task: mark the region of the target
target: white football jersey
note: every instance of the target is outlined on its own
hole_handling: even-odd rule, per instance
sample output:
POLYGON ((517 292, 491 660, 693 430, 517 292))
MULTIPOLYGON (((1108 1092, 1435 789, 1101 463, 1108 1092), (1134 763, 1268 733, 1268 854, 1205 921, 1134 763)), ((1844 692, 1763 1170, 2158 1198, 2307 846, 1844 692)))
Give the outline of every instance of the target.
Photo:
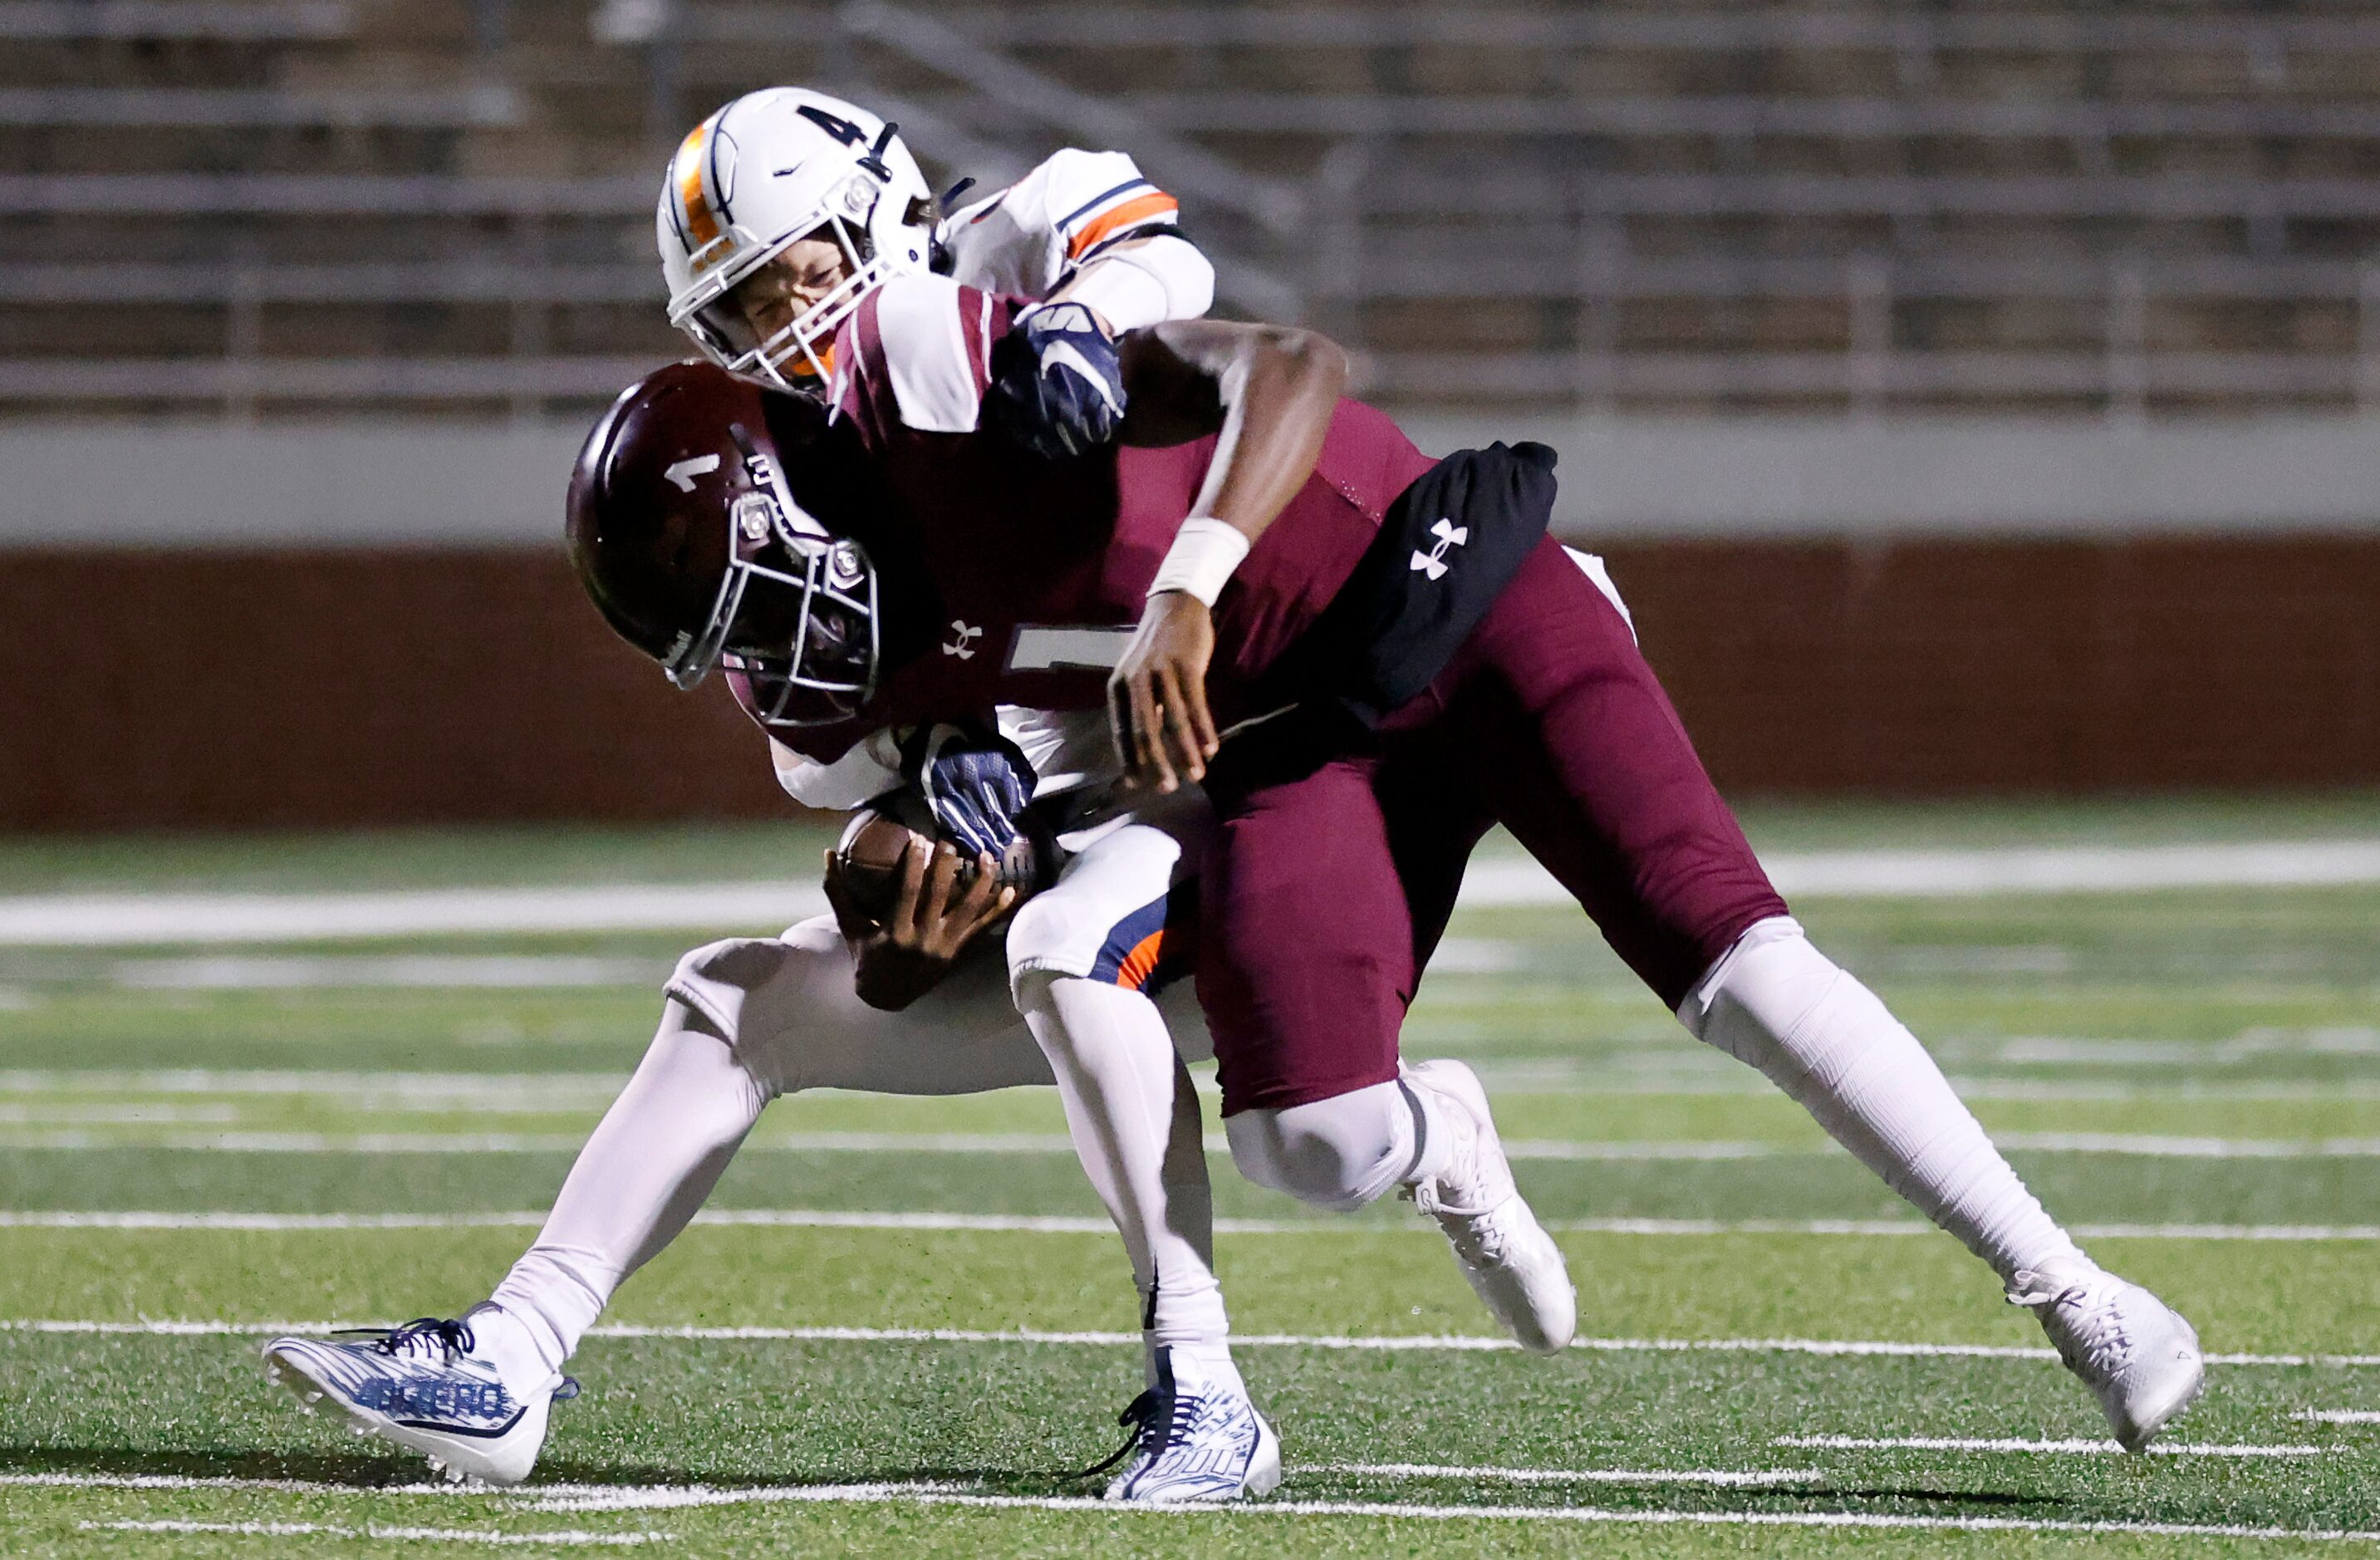
POLYGON ((1050 157, 1013 186, 953 212, 936 232, 941 269, 965 286, 1039 299, 1074 282, 1069 296, 1097 309, 1118 334, 1171 320, 1198 318, 1212 305, 1213 270, 1207 258, 1177 232, 1178 201, 1143 177, 1133 159, 1122 152, 1092 152, 1068 149, 1050 157))
MULTIPOLYGON (((1134 160, 1122 152, 1069 150, 1054 154, 1013 186, 954 211, 937 230, 940 267, 964 286, 1038 299, 1074 283, 1069 296, 1095 308, 1117 333, 1173 320, 1201 317, 1212 303, 1214 270, 1204 255, 1176 231, 1178 202, 1142 176, 1134 160)), ((1103 711, 1040 711, 1003 706, 997 712, 999 727, 1024 752, 1038 774, 1037 799, 1111 784, 1121 778, 1103 711)), ((895 735, 889 731, 874 733, 831 765, 819 764, 770 738, 775 771, 782 786, 799 804, 841 811, 862 804, 901 784, 895 735)), ((902 339, 887 332, 888 351, 902 339)))

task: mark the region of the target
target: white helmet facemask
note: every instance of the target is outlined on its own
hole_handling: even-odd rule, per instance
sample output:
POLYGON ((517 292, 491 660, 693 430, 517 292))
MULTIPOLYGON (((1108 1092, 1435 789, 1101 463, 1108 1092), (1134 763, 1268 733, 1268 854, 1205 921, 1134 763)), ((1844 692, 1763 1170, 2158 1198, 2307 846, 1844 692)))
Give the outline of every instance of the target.
POLYGON ((777 88, 740 97, 694 128, 674 157, 657 212, 657 236, 671 293, 668 316, 713 362, 789 390, 818 394, 830 377, 834 333, 869 292, 890 276, 927 270, 931 229, 910 217, 929 190, 894 126, 845 103, 801 89, 777 88), (766 340, 758 339, 734 297, 735 288, 806 237, 829 240, 839 250, 844 272, 830 292, 809 301, 766 340))

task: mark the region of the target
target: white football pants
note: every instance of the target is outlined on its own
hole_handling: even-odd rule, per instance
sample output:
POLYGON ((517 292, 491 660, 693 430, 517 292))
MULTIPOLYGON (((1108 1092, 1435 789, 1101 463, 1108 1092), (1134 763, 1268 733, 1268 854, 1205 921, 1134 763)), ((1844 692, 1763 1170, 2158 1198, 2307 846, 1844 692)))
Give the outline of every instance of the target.
MULTIPOLYGON (((805 1088, 833 1088, 915 1095, 964 1094, 1053 1081, 1050 1069, 1010 992, 1007 969, 992 949, 963 961, 944 983, 903 1012, 880 1012, 856 998, 851 954, 830 917, 794 926, 782 938, 729 940, 689 952, 672 979, 660 1028, 641 1064, 584 1147, 536 1240, 490 1298, 516 1330, 481 1312, 477 1325, 505 1374, 539 1380, 567 1360, 625 1278, 668 1244, 695 1215, 770 1099, 805 1088)), ((1113 1028, 1117 1040, 1088 1034, 1065 1046, 1074 1054, 1126 1058, 1123 1089, 1138 1102, 1121 1122, 1076 1132, 1087 1171, 1119 1225, 1144 1295, 1144 1334, 1149 1345, 1182 1343, 1228 1361, 1227 1324, 1211 1264, 1211 1201, 1199 1143, 1198 1106, 1156 1005, 1136 993, 1075 977, 1041 975, 1033 983, 1033 1027, 1062 1037, 1071 1030, 1113 1028)), ((1193 1046, 1204 1046, 1205 1029, 1186 991, 1168 1004, 1193 1046)), ((1071 1124, 1087 1094, 1064 1090, 1071 1124)))

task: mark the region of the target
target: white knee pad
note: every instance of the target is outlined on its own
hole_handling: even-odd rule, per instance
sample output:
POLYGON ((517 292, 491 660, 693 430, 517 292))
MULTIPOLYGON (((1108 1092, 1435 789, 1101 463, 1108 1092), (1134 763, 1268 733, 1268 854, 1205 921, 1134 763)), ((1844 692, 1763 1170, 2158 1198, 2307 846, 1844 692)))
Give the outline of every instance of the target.
POLYGON ((1316 1207, 1349 1213, 1368 1204, 1397 1184, 1414 1166, 1418 1138, 1413 1105, 1401 1083, 1390 1082, 1308 1104, 1279 1109, 1249 1109, 1226 1119, 1226 1131, 1235 1163, 1248 1179, 1316 1207))

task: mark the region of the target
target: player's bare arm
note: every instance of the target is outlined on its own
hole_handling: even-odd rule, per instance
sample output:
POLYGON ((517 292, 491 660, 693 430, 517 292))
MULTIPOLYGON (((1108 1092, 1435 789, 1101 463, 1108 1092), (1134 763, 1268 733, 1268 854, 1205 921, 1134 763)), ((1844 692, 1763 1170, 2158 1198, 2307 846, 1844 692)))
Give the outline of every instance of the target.
POLYGON ((1191 518, 1155 583, 1135 633, 1110 683, 1110 710, 1120 758, 1133 780, 1165 793, 1200 779, 1220 744, 1205 694, 1205 676, 1213 650, 1212 601, 1229 573, 1312 475, 1348 376, 1345 354, 1318 333, 1288 327, 1192 320, 1162 324, 1127 338, 1123 361, 1128 409, 1120 436, 1127 444, 1169 445, 1212 434, 1220 439, 1191 518))
POLYGON ((856 988, 861 1000, 887 1012, 904 1010, 940 984, 976 936, 1005 915, 1016 901, 1016 890, 1001 883, 996 863, 986 853, 963 874, 961 855, 946 843, 929 847, 923 839, 913 840, 904 859, 901 884, 893 903, 880 922, 864 913, 844 879, 842 860, 832 850, 826 853, 824 885, 830 904, 856 960, 856 988))

